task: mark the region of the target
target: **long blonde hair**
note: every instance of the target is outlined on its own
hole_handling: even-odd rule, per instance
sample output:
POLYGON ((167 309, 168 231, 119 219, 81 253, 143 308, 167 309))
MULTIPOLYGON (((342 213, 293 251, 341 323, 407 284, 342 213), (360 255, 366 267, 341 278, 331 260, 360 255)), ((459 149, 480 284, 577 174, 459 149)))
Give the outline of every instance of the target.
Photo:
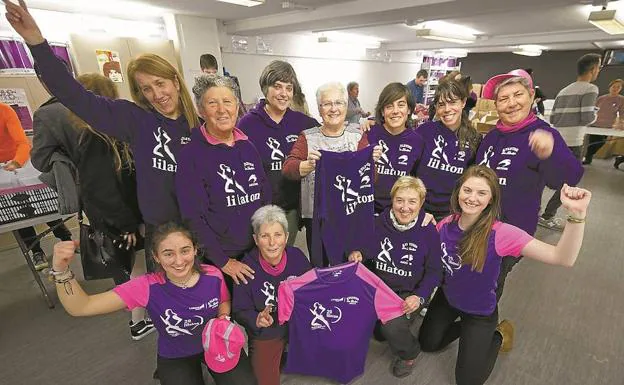
MULTIPOLYGON (((128 144, 117 140, 97 131, 92 127, 73 113, 69 111, 69 120, 74 127, 85 130, 98 137, 107 144, 113 154, 115 170, 119 176, 122 169, 132 167, 133 162, 131 153, 128 144)), ((98 95, 113 99, 117 99, 119 95, 118 90, 113 82, 108 78, 102 75, 95 73, 82 74, 76 78, 86 89, 98 95)), ((80 143, 86 136, 80 135, 80 143)))
POLYGON ((188 90, 179 71, 166 60, 159 55, 147 53, 149 54, 143 54, 130 61, 127 68, 131 95, 134 102, 145 109, 153 108, 143 95, 137 82, 135 76, 137 72, 139 72, 168 79, 179 84, 179 108, 181 112, 186 118, 190 128, 198 127, 200 123, 192 99, 188 90))
POLYGON ((490 188, 492 196, 490 202, 486 208, 482 211, 477 220, 470 228, 463 233, 458 245, 458 253, 462 261, 462 265, 472 265, 472 269, 482 273, 485 262, 490 234, 493 226, 500 216, 500 188, 497 175, 492 169, 482 165, 476 165, 468 168, 459 179, 452 194, 451 201, 451 208, 454 213, 461 213, 461 209, 459 203, 459 193, 463 185, 469 178, 474 177, 484 179, 490 188))

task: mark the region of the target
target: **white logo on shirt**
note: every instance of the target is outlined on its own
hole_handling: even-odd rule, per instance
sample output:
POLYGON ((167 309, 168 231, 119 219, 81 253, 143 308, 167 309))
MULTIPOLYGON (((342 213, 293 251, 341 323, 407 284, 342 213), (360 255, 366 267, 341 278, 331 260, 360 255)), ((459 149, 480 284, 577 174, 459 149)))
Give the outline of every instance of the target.
MULTIPOLYGON (((438 135, 434 141, 436 148, 431 152, 431 156, 427 163, 427 167, 447 172, 454 174, 462 174, 465 169, 462 167, 452 166, 449 162, 448 156, 444 150, 444 148, 448 146, 448 144, 442 135, 438 135)), ((460 157, 462 161, 464 159, 458 155, 462 152, 460 151, 456 157, 456 158, 460 157)))
POLYGON ((271 149, 271 171, 278 171, 282 169, 283 161, 285 157, 284 153, 279 149, 281 145, 279 141, 272 137, 268 137, 266 142, 267 146, 271 149))
MULTIPOLYGON (((394 247, 388 237, 379 242, 381 250, 376 257, 376 262, 375 266, 377 270, 404 277, 411 277, 413 272, 397 266, 391 256, 390 252, 394 247)), ((414 257, 410 254, 402 255, 399 264, 411 266, 414 257)))
POLYGON ((286 137, 286 141, 289 143, 293 143, 297 141, 298 137, 297 135, 289 135, 286 137))
POLYGON ((460 256, 456 255, 452 256, 448 254, 446 247, 446 242, 441 242, 442 257, 441 257, 444 268, 451 277, 455 271, 460 269, 462 265, 462 260, 460 256))
POLYGON ((152 157, 152 167, 164 171, 173 172, 177 172, 177 162, 168 145, 171 140, 170 136, 161 127, 157 127, 157 132, 153 133, 156 143, 155 147, 153 149, 153 153, 156 157, 152 157))
POLYGON ((198 315, 193 316, 193 318, 189 319, 184 319, 179 316, 176 312, 171 309, 166 309, 165 314, 160 316, 160 318, 165 325, 165 329, 168 334, 173 337, 176 337, 183 334, 188 335, 193 335, 191 331, 200 326, 204 324, 204 318, 198 315))
MULTIPOLYGON (((341 192, 341 199, 345 207, 346 215, 350 215, 355 212, 357 205, 372 202, 374 201, 374 194, 362 195, 351 188, 352 182, 351 180, 341 175, 337 175, 335 178, 335 183, 333 186, 341 192)), ((370 177, 367 175, 363 175, 362 182, 366 181, 370 182, 370 177)), ((360 188, 364 187, 362 184, 360 188)))
MULTIPOLYGON (((235 178, 236 172, 227 165, 223 164, 220 164, 217 174, 225 181, 224 186, 224 190, 226 194, 227 207, 231 207, 250 203, 260 199, 260 193, 248 194, 242 184, 235 178)), ((248 179, 247 187, 253 187, 258 186, 257 176, 255 174, 251 174, 248 179)), ((248 167, 247 163, 254 165, 248 162, 243 166, 247 169, 248 167)))
POLYGON ((412 146, 407 144, 400 144, 399 147, 399 152, 411 152, 412 150, 412 146))
POLYGON ((270 305, 275 306, 275 288, 273 284, 267 281, 265 281, 263 285, 264 288, 260 290, 265 296, 266 298, 264 303, 265 307, 270 305))
POLYGON ((493 146, 489 146, 485 153, 484 152, 483 158, 480 162, 479 165, 484 165, 491 168, 490 164, 490 160, 493 156, 494 154, 494 150, 493 146))
POLYGON ((438 159, 442 159, 446 164, 450 164, 447 156, 445 152, 444 153, 444 148, 447 147, 447 143, 442 135, 438 135, 434 141, 436 148, 432 151, 431 156, 434 158, 438 159))
POLYGON ((340 303, 342 302, 346 303, 350 305, 357 305, 359 302, 359 298, 356 296, 349 296, 347 297, 333 298, 332 297, 331 302, 336 302, 340 303))
POLYGON ((312 308, 309 309, 314 317, 311 322, 311 330, 318 330, 318 329, 331 331, 330 323, 335 324, 341 320, 342 316, 342 312, 340 308, 336 306, 333 306, 332 309, 328 309, 318 302, 315 302, 312 308))

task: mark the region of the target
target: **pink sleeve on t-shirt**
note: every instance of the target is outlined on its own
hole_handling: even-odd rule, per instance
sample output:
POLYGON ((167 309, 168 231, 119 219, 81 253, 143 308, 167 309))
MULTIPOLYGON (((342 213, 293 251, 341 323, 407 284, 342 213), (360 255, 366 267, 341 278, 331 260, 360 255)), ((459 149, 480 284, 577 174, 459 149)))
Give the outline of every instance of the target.
POLYGON ((358 264, 356 274, 363 280, 371 285, 376 289, 374 301, 375 310, 379 320, 384 324, 389 321, 402 315, 403 315, 402 305, 404 301, 395 293, 377 276, 369 270, 362 264, 358 264))
POLYGON ((137 277, 115 287, 113 290, 122 300, 127 306, 128 310, 132 310, 138 307, 146 307, 148 303, 150 286, 153 284, 163 283, 164 281, 161 273, 151 273, 137 277))
POLYGON ((501 222, 497 222, 493 225, 493 229, 495 232, 495 247, 496 251, 499 256, 512 256, 516 257, 520 256, 523 248, 534 238, 523 230, 512 225, 501 222))
POLYGON ((222 273, 219 268, 211 265, 202 264, 200 265, 202 272, 206 275, 213 276, 219 278, 221 282, 220 289, 220 302, 227 302, 231 300, 231 297, 222 273))
POLYGON ((451 222, 453 220, 454 216, 455 215, 449 215, 436 224, 436 228, 438 231, 439 232, 443 225, 444 225, 451 222))
POLYGON ((282 325, 290 319, 294 306, 294 292, 302 286, 311 282, 317 278, 315 270, 311 270, 296 278, 281 282, 278 289, 278 297, 277 301, 279 305, 278 308, 278 316, 279 324, 282 325))

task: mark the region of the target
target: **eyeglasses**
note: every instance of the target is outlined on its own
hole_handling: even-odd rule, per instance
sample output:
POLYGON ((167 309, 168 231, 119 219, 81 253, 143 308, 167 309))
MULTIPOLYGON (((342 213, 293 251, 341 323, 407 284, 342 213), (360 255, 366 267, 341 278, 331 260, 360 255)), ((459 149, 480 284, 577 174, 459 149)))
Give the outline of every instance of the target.
POLYGON ((319 106, 323 109, 328 110, 332 108, 333 107, 342 108, 346 106, 346 102, 343 100, 334 100, 336 101, 331 101, 320 103, 319 106))

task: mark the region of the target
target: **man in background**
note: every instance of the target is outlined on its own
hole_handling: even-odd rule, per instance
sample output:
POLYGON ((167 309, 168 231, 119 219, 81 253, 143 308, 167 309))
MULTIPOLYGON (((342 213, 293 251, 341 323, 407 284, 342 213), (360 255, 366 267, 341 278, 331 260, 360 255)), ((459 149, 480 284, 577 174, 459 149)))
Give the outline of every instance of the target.
POLYGON ((218 64, 216 58, 211 54, 204 54, 200 56, 200 68, 203 73, 209 74, 216 75, 218 71, 218 64))
POLYGON ((358 99, 359 93, 359 83, 352 81, 347 84, 348 102, 347 112, 346 119, 349 123, 354 123, 359 124, 360 120, 362 117, 366 118, 371 114, 363 110, 358 99))
POLYGON ((422 69, 417 72, 415 79, 413 79, 406 84, 412 94, 416 104, 424 104, 424 86, 428 79, 428 71, 422 69))
MULTIPOLYGON (((597 86, 591 83, 596 80, 601 68, 601 55, 592 53, 582 56, 577 62, 577 80, 564 88, 558 93, 555 99, 551 115, 550 122, 560 133, 569 148, 580 162, 582 155, 585 127, 594 122, 596 118, 596 111, 595 106, 599 91, 597 86)), ((555 230, 562 231, 565 224, 564 220, 555 217, 557 210, 561 205, 560 196, 560 189, 552 196, 538 222, 540 226, 555 230)))

